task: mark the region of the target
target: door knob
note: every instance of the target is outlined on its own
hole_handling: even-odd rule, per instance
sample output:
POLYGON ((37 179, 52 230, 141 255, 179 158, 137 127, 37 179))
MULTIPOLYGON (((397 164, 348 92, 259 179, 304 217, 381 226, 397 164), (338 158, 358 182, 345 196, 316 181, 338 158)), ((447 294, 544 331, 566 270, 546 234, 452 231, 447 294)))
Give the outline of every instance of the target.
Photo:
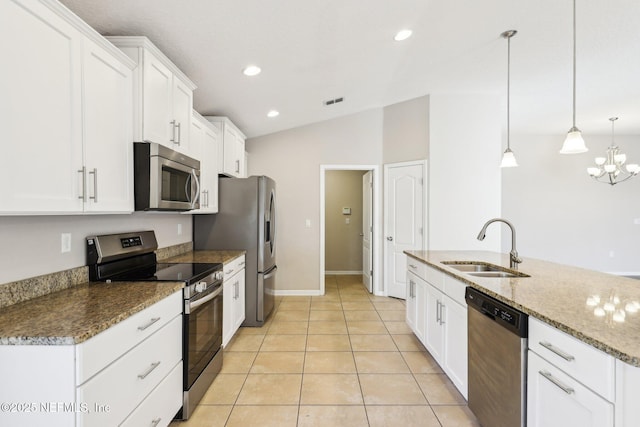
POLYGON ((393 237, 392 236, 388 236, 385 238, 389 241, 393 241, 393 237))

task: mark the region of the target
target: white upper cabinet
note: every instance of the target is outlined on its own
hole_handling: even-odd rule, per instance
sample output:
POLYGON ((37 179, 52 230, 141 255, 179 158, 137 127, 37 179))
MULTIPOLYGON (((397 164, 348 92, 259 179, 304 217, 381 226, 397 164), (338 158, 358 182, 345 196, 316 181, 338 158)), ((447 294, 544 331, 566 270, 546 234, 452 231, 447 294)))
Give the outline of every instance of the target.
POLYGON ((218 213, 218 175, 219 171, 218 160, 220 139, 220 131, 216 126, 209 122, 194 110, 191 125, 191 144, 193 157, 200 161, 200 209, 189 211, 188 214, 212 213, 218 213))
POLYGON ((93 212, 133 212, 133 161, 132 138, 132 70, 87 39, 84 44, 83 103, 85 161, 84 162, 84 194, 86 198, 85 210, 93 212))
POLYGON ((0 14, 3 18, 0 27, 0 36, 3 40, 3 76, 0 93, 0 119, 4 134, 3 155, 5 160, 0 171, 0 215, 80 213, 86 211, 116 212, 133 210, 131 173, 121 173, 132 164, 127 162, 131 156, 131 78, 135 64, 82 21, 57 2, 48 1, 6 0, 0 3, 0 14), (115 187, 123 194, 114 195, 115 187), (96 188, 99 203, 95 202, 96 188), (111 168, 117 160, 119 166, 111 168))
POLYGON ((246 177, 246 173, 247 167, 245 153, 245 136, 227 117, 207 116, 206 119, 218 126, 222 134, 222 144, 221 161, 219 165, 221 174, 232 177, 246 177))
POLYGON ((106 38, 118 47, 139 65, 134 74, 134 141, 143 141, 154 142, 188 155, 194 157, 190 145, 191 118, 193 106, 193 91, 197 86, 181 71, 152 43, 145 37, 122 37, 118 36, 106 38))

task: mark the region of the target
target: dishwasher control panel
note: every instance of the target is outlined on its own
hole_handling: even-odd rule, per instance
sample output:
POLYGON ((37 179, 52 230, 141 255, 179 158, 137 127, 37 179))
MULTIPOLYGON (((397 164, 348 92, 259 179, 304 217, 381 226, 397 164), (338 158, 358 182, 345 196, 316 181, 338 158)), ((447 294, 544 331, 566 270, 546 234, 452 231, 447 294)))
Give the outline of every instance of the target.
POLYGON ((504 327, 508 329, 522 337, 526 337, 528 330, 528 316, 525 314, 485 294, 470 287, 466 287, 465 298, 469 307, 474 309, 493 319, 504 327))

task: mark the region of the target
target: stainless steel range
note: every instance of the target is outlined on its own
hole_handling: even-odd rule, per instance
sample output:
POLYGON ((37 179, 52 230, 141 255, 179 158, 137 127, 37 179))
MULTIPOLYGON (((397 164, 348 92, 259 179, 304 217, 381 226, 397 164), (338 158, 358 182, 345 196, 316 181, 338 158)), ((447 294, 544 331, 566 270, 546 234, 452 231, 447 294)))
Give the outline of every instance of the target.
POLYGON ((139 282, 174 281, 184 282, 183 339, 183 388, 184 394, 183 407, 175 417, 179 419, 187 420, 221 368, 223 353, 221 349, 222 339, 223 299, 223 272, 221 263, 158 263, 156 256, 157 242, 153 230, 128 233, 87 237, 87 261, 91 281, 134 281, 139 282))

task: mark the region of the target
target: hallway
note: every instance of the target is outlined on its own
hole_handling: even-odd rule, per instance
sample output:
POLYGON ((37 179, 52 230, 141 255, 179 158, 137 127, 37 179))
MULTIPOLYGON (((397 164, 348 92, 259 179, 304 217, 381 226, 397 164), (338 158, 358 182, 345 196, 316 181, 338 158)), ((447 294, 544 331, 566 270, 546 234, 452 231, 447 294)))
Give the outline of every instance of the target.
POLYGON ((453 427, 478 426, 465 401, 405 324, 405 301, 370 295, 364 289, 360 275, 326 276, 326 295, 319 297, 278 297, 274 313, 262 328, 241 328, 225 351, 223 368, 189 421, 172 423, 171 427, 308 426, 369 426, 373 427, 392 426, 453 427))

